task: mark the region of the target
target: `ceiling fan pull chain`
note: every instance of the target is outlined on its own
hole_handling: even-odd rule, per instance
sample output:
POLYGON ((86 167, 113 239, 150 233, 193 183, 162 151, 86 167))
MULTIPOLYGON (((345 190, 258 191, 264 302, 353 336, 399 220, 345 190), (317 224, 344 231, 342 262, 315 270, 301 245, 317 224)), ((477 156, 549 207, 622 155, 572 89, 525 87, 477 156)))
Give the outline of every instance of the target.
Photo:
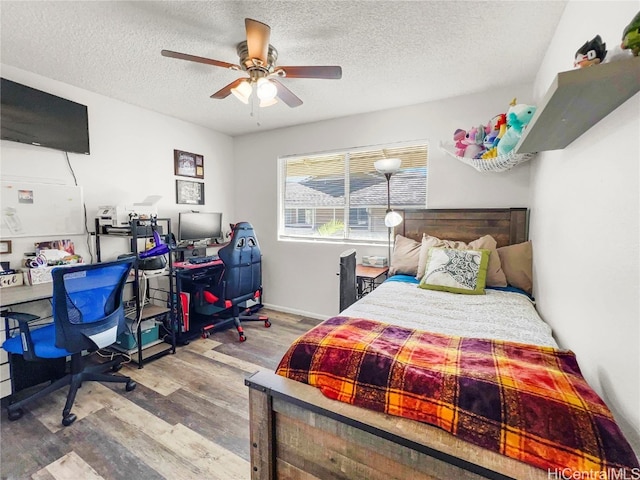
POLYGON ((257 99, 256 95, 252 93, 250 101, 251 102, 251 106, 250 117, 255 118, 256 118, 256 124, 259 128, 261 126, 260 119, 260 109, 257 109, 257 116, 256 113, 256 109, 255 107, 257 99))

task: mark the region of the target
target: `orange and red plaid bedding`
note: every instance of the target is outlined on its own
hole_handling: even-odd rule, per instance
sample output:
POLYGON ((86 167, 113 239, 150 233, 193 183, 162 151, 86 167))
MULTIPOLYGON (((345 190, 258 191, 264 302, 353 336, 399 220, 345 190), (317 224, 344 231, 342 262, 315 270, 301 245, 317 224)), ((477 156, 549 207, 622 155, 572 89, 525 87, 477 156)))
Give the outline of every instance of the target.
POLYGON ((404 328, 365 319, 334 317, 318 325, 293 343, 282 359, 277 369, 279 375, 319 387, 325 396, 358 406, 412 419, 438 426, 462 439, 543 469, 579 472, 637 472, 638 462, 607 407, 582 376, 573 352, 495 340, 455 337, 404 328))

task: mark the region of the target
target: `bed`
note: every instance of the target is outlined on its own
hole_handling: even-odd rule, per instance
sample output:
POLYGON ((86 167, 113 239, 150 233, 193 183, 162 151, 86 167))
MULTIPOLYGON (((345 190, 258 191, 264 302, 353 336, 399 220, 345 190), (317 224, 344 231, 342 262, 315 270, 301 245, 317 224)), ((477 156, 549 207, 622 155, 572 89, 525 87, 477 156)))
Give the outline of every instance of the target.
MULTIPOLYGON (((446 415, 433 422, 426 418, 429 405, 423 402, 406 418, 401 417, 406 403, 394 402, 395 410, 381 407, 391 396, 389 392, 376 404, 376 391, 353 401, 354 379, 344 377, 338 356, 333 371, 313 376, 319 388, 309 385, 311 375, 298 367, 333 334, 332 342, 359 345, 359 336, 384 338, 386 349, 397 335, 399 348, 414 349, 397 355, 411 357, 426 344, 439 346, 457 339, 453 350, 462 350, 469 345, 476 349, 469 358, 476 360, 478 350, 523 344, 523 350, 551 356, 561 365, 570 364, 579 372, 564 352, 558 350, 549 327, 537 315, 531 298, 510 288, 487 289, 486 295, 462 295, 416 288, 416 280, 398 277, 401 281, 388 280, 371 293, 335 317, 326 321, 294 343, 281 362, 279 374, 261 371, 248 378, 250 409, 251 464, 253 479, 324 479, 328 478, 361 479, 537 479, 560 478, 569 472, 559 469, 546 470, 517 459, 518 455, 506 456, 482 443, 492 435, 483 433, 480 439, 458 433, 454 436, 446 415), (495 304, 507 306, 499 316, 495 304), (423 311, 415 306, 427 303, 430 307, 423 311)), ((520 244, 527 240, 528 212, 524 209, 508 209, 421 210, 403 212, 403 221, 396 233, 405 238, 420 241, 424 233, 437 237, 468 242, 490 234, 500 247, 520 244)), ((498 429, 494 436, 498 443, 515 443, 508 431, 498 429)), ((423 375, 432 375, 439 361, 427 356, 423 375)), ((604 463, 607 467, 621 461, 635 468, 635 458, 604 463)), ((622 441, 618 450, 630 451, 630 447, 622 441)), ((521 455, 528 462, 530 455, 521 455)))

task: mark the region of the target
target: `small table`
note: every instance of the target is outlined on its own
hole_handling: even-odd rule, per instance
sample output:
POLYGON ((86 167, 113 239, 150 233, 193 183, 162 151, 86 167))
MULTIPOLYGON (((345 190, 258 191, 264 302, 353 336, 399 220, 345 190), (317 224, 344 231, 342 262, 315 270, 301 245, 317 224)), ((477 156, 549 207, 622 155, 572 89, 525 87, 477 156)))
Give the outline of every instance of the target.
POLYGON ((357 293, 358 298, 359 298, 373 291, 378 285, 377 280, 383 276, 387 277, 389 268, 387 266, 383 267, 365 266, 359 263, 356 267, 357 293))

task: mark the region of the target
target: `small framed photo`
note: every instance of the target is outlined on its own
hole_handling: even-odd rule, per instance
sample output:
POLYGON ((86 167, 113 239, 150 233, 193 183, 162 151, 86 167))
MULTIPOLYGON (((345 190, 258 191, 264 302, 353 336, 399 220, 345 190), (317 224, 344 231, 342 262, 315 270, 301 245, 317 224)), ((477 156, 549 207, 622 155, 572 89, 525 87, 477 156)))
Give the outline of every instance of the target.
POLYGON ((0 243, 0 253, 5 253, 7 254, 12 253, 12 244, 11 240, 1 240, 0 243))
POLYGON ((182 151, 178 150, 174 150, 174 169, 175 175, 204 179, 204 159, 202 155, 182 151))
POLYGON ((179 204, 204 205, 204 183, 182 180, 176 180, 176 202, 179 204))

